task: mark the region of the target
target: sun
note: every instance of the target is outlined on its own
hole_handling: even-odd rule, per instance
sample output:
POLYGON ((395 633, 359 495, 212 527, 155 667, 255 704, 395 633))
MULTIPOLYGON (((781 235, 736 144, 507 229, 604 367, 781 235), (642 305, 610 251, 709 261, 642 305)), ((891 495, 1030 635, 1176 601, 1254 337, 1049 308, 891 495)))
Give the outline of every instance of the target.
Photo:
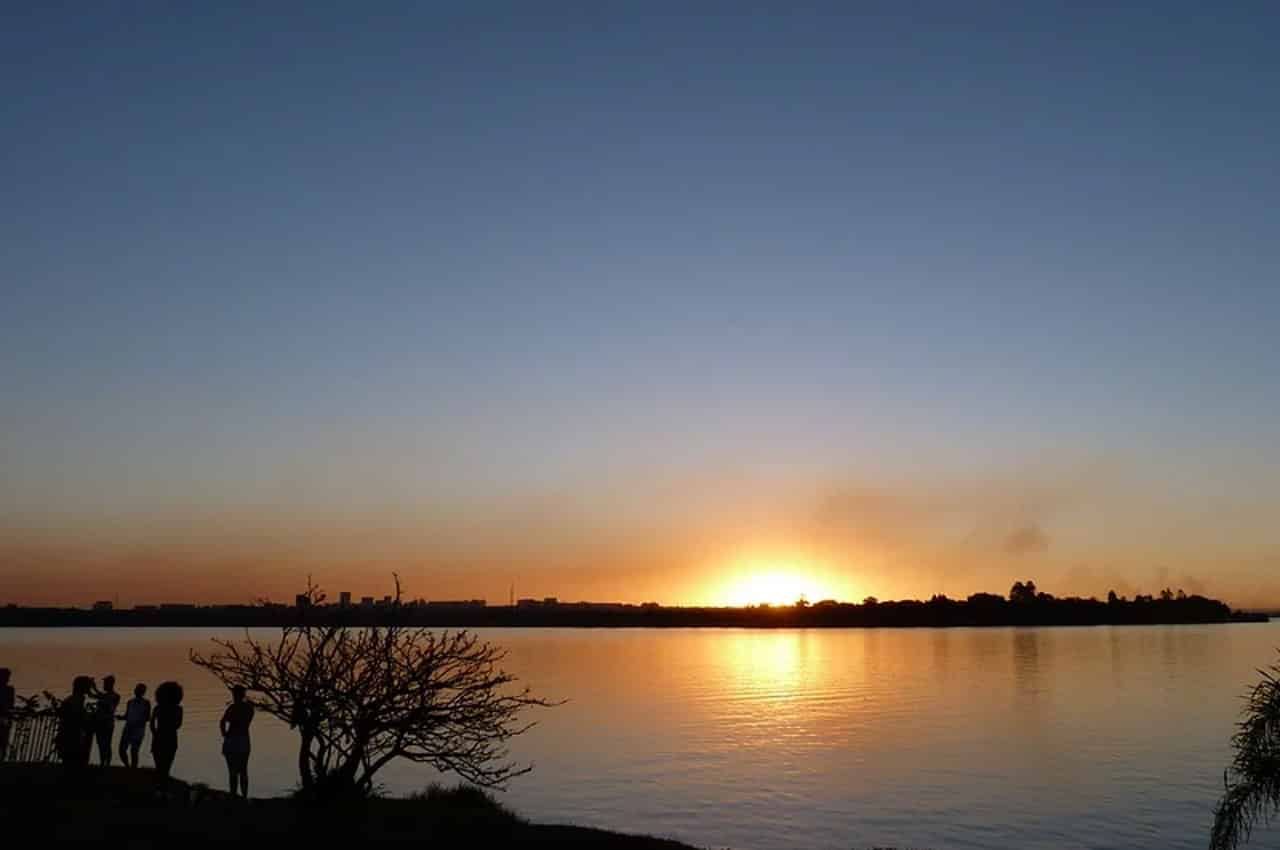
POLYGON ((724 604, 735 607, 764 604, 773 605, 792 605, 802 598, 811 603, 829 596, 828 589, 813 576, 811 572, 793 564, 776 563, 760 565, 749 565, 727 584, 724 595, 724 604))

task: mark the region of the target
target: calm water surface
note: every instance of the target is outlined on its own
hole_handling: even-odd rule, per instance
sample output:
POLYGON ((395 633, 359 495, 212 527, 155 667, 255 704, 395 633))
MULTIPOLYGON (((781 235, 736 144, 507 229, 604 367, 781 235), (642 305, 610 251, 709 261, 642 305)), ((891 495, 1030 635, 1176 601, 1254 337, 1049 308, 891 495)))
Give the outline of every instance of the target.
MULTIPOLYGON (((1228 738, 1254 671, 1276 659, 1280 623, 1222 626, 1008 629, 748 631, 726 630, 481 630, 485 637, 510 649, 509 669, 547 697, 569 699, 565 706, 536 713, 541 724, 513 747, 516 757, 535 764, 534 773, 514 781, 504 801, 529 817, 673 836, 697 845, 748 849, 865 847, 880 844, 937 848, 1202 848, 1228 753, 1228 738)), ((187 688, 186 718, 174 773, 218 786, 225 782, 216 722, 227 697, 215 681, 186 661, 189 648, 205 648, 213 633, 196 630, 79 630, 0 630, 0 666, 11 666, 19 693, 68 689, 73 674, 116 675, 126 693, 136 682, 179 678, 187 688)), ((294 739, 288 730, 261 715, 255 722, 251 776, 256 796, 285 792, 296 783, 294 739)), ((384 780, 392 792, 414 791, 437 777, 426 767, 389 767, 384 780)), ((1280 830, 1257 833, 1254 846, 1280 846, 1280 830)))

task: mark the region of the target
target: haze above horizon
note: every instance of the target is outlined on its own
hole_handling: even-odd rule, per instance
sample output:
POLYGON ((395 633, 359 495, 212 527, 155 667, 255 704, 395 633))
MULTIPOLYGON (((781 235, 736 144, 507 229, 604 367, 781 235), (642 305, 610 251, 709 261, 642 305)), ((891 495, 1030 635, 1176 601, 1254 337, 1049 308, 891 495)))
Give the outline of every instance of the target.
POLYGON ((0 604, 291 598, 310 573, 324 586, 385 592, 395 570, 415 597, 505 599, 513 580, 523 595, 693 605, 998 592, 1028 575, 1060 595, 1136 594, 1180 587, 1244 606, 1279 606, 1280 394, 1275 341, 1280 335, 1279 113, 1280 17, 1268 3, 1077 6, 932 3, 755 6, 653 3, 628 9, 555 3, 462 9, 416 4, 132 4, 126 9, 47 2, 9 11, 1 36, 5 203, 0 208, 0 604))

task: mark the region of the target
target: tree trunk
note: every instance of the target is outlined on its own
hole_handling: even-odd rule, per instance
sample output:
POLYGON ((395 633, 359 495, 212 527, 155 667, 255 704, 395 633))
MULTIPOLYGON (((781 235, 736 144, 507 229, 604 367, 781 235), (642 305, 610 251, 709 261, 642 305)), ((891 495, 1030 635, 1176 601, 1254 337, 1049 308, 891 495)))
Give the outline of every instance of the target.
POLYGON ((355 789, 357 785, 356 777, 363 762, 364 745, 360 744, 356 746, 346 759, 337 773, 341 787, 355 789))
POLYGON ((310 747, 313 737, 304 730, 301 734, 301 742, 298 759, 298 766, 303 789, 311 789, 314 785, 314 777, 311 764, 310 747))

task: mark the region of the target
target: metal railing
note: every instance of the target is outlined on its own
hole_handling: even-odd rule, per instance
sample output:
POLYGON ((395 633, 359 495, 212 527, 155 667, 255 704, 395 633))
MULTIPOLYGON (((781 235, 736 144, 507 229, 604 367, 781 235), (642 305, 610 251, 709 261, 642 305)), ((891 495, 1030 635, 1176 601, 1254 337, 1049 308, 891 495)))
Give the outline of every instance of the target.
POLYGON ((8 751, 2 754, 5 761, 12 762, 52 762, 57 761, 56 739, 59 720, 53 711, 25 711, 19 708, 11 714, 9 720, 9 742, 8 751))

